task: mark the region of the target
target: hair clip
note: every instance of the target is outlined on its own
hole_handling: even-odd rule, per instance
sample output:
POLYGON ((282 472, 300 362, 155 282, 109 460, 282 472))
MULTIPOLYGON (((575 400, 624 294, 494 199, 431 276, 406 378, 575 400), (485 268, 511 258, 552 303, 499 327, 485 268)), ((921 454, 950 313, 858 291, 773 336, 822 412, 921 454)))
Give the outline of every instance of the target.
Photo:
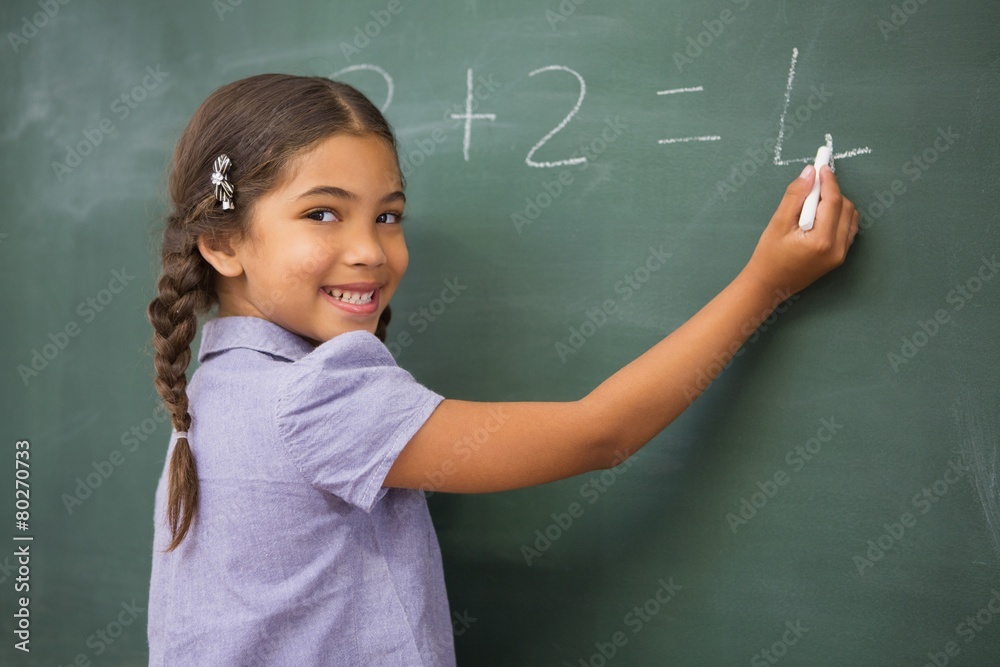
POLYGON ((229 157, 225 154, 221 154, 216 159, 214 163, 214 170, 211 176, 211 182, 214 186, 215 198, 222 203, 223 210, 235 209, 233 201, 234 195, 234 191, 233 184, 227 179, 227 173, 231 165, 229 157))

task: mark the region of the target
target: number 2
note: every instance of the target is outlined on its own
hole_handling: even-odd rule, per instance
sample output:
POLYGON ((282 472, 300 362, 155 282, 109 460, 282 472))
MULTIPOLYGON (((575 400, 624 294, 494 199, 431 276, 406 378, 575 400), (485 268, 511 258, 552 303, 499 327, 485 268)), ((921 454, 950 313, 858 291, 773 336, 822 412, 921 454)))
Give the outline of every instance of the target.
POLYGON ((582 75, 567 67, 558 65, 552 65, 534 70, 528 76, 533 76, 542 72, 556 70, 561 70, 571 73, 578 79, 580 86, 579 97, 575 105, 566 117, 531 148, 525 159, 526 165, 539 168, 581 164, 587 161, 587 157, 580 157, 548 162, 538 162, 533 160, 534 153, 540 148, 553 136, 565 127, 572 118, 579 110, 586 94, 586 85, 582 75))

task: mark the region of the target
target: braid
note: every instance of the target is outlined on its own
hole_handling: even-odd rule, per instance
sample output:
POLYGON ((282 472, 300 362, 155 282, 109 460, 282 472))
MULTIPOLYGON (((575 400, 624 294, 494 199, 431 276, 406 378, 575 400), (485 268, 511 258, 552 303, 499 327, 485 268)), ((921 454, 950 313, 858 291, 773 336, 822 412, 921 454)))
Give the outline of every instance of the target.
MULTIPOLYGON (((171 416, 174 429, 187 432, 191 425, 186 389, 187 383, 186 371, 191 359, 191 344, 197 332, 197 313, 208 307, 211 294, 209 270, 193 242, 180 252, 176 252, 165 239, 163 257, 163 271, 157 286, 158 294, 148 306, 147 315, 154 329, 153 341, 155 348, 154 366, 156 374, 155 385, 171 416)), ((176 442, 169 468, 169 495, 167 515, 173 539, 166 551, 171 551, 177 547, 186 535, 197 508, 198 486, 195 461, 187 438, 181 436, 176 442)), ((174 217, 168 224, 166 236, 181 229, 174 217)))

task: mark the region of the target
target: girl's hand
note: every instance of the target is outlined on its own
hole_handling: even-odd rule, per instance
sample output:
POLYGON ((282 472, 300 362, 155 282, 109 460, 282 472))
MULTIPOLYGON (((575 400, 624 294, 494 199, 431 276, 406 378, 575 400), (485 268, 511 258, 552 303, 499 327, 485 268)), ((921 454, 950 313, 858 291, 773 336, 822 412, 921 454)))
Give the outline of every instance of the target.
POLYGON ((815 170, 810 164, 797 179, 790 184, 772 219, 764 231, 750 260, 742 272, 743 276, 760 284, 771 293, 780 292, 789 295, 802 290, 820 277, 843 263, 858 231, 859 215, 852 202, 842 195, 833 172, 825 165, 820 171, 821 193, 814 228, 807 233, 798 227, 799 214, 813 184, 815 170))

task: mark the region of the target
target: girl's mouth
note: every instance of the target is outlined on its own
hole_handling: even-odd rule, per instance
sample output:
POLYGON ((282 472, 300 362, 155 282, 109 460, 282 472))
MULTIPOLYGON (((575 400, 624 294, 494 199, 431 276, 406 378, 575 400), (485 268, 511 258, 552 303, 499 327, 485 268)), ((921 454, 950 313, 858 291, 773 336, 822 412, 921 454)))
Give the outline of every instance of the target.
POLYGON ((347 291, 336 288, 321 288, 321 292, 326 300, 345 311, 354 314, 370 314, 376 312, 378 308, 381 288, 380 287, 373 290, 362 292, 347 291))

